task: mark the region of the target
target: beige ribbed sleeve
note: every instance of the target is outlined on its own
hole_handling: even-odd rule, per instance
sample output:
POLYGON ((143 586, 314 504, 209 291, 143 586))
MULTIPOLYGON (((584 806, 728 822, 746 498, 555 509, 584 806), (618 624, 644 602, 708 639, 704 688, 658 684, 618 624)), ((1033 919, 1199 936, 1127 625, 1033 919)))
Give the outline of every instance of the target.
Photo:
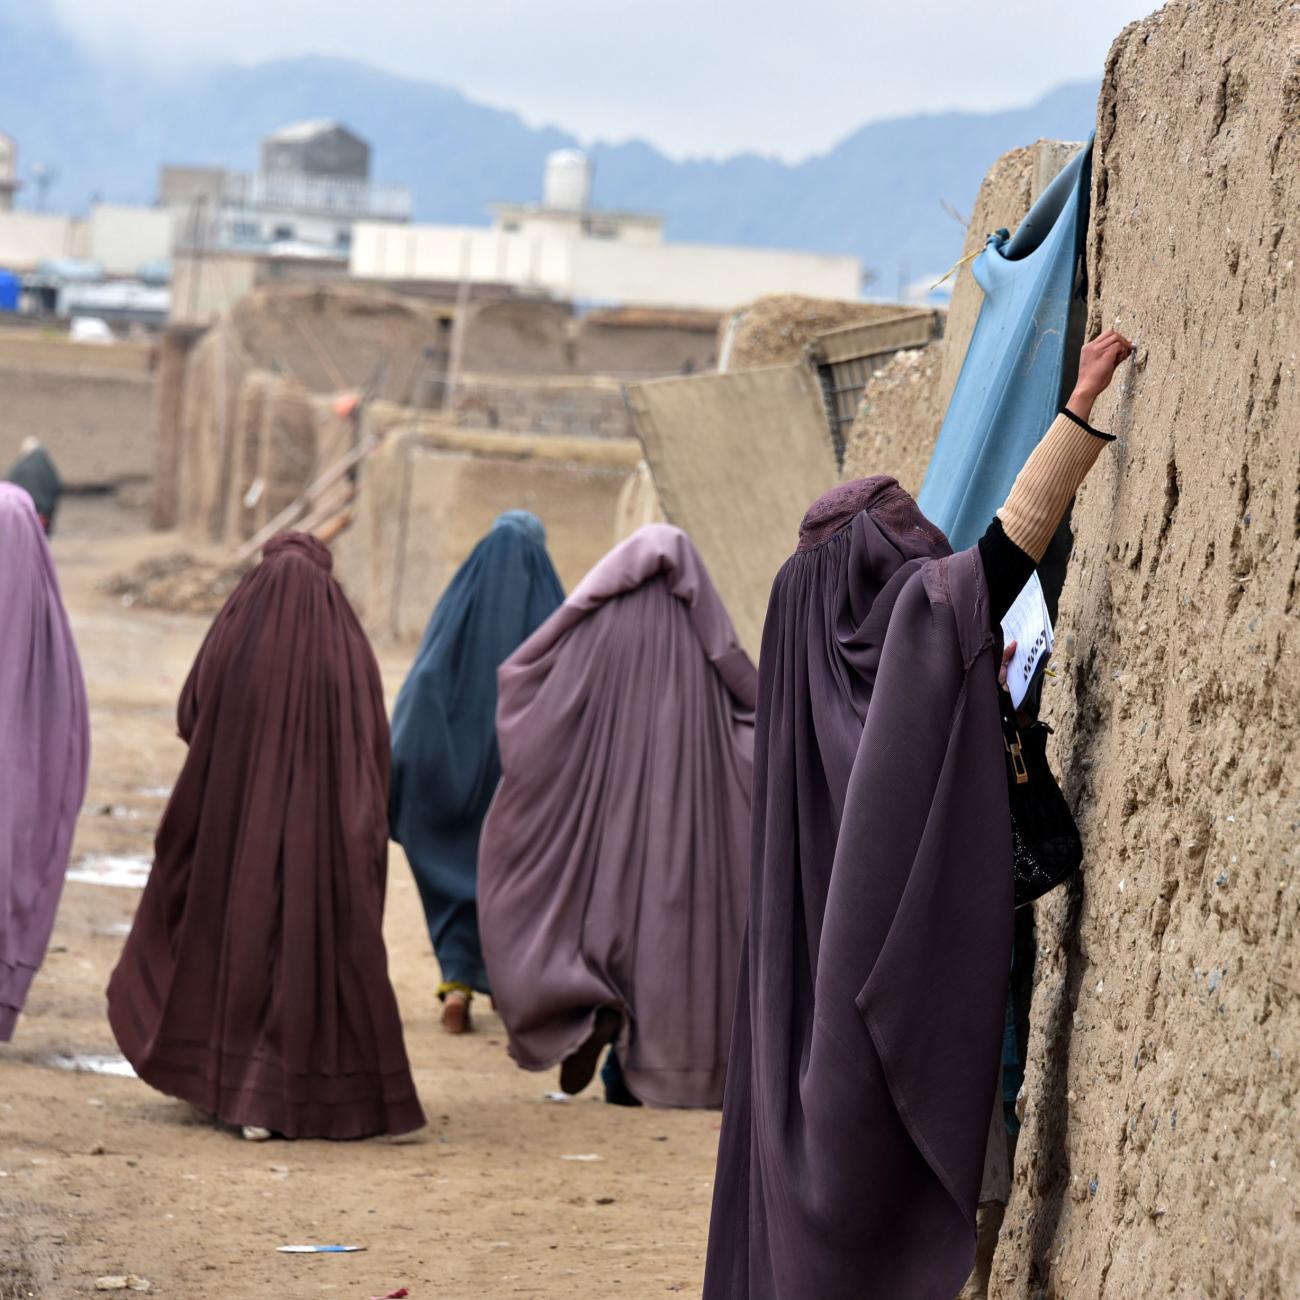
POLYGON ((1113 438, 1094 431, 1062 412, 1046 432, 1018 475, 1004 505, 997 513, 1007 537, 1037 563, 1041 561, 1048 545, 1077 490, 1101 451, 1113 438))

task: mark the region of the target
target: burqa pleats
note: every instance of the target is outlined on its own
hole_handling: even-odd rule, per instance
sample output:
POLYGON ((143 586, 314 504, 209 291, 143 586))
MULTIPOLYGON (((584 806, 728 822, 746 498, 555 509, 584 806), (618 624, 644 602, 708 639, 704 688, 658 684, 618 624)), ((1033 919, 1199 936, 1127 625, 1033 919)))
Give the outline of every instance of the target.
POLYGON ((22 488, 0 482, 0 720, 0 1041, 9 1041, 47 947, 65 877, 74 830, 86 789, 89 754, 88 712, 83 677, 49 548, 31 496, 22 488))
POLYGON ((974 1254, 974 1222, 997 1072, 1012 919, 1010 828, 996 704, 995 654, 978 551, 955 554, 891 478, 847 484, 816 503, 803 524, 800 547, 774 581, 762 646, 756 732, 751 903, 719 1152, 704 1295, 710 1300, 842 1300, 952 1297, 967 1277, 974 1254))
POLYGON ((721 1103, 746 899, 755 674, 693 544, 675 527, 654 525, 641 529, 598 564, 564 605, 502 666, 498 725, 504 777, 485 824, 479 862, 480 918, 493 993, 510 1035, 510 1051, 523 1068, 544 1069, 559 1063, 588 1037, 598 1007, 615 1007, 626 1017, 617 1048, 628 1088, 645 1103, 662 1106, 709 1106, 721 1103))
POLYGON ((181 694, 178 726, 190 749, 158 831, 154 866, 108 992, 109 1019, 121 1049, 145 1082, 236 1124, 260 1125, 290 1137, 349 1138, 411 1130, 424 1123, 405 1053, 397 1004, 388 976, 382 925, 386 873, 389 740, 378 670, 371 647, 330 570, 329 550, 305 534, 286 533, 267 543, 262 563, 245 577, 216 618, 181 694))
POLYGON ((523 510, 503 513, 458 571, 434 611, 411 670, 399 694, 393 716, 392 837, 403 846, 418 884, 428 928, 444 979, 488 991, 477 918, 477 854, 482 823, 501 774, 496 736, 497 672, 504 660, 562 603, 563 590, 545 547, 545 532, 539 520, 523 510))

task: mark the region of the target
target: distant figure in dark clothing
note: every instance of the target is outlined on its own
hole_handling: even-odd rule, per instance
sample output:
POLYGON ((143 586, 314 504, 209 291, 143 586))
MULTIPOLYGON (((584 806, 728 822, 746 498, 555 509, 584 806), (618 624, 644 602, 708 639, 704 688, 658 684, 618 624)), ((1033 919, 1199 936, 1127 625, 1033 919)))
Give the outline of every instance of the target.
POLYGON ((63 491, 63 484, 51 457, 35 437, 28 437, 21 445, 19 458, 11 465, 4 478, 22 488, 31 496, 39 518, 46 534, 52 533, 55 514, 63 491))

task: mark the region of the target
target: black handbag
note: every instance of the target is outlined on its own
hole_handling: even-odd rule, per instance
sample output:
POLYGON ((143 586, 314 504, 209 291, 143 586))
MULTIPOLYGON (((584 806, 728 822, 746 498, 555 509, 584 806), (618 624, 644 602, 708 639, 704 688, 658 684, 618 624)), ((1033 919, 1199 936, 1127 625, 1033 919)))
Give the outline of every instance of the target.
POLYGON ((1014 907, 1019 908, 1034 901, 1072 875, 1082 864, 1082 844, 1079 831, 1063 794, 1052 773, 1046 757, 1046 741, 1052 730, 1046 723, 1037 720, 1022 727, 1004 707, 1002 721, 1013 838, 1014 907))

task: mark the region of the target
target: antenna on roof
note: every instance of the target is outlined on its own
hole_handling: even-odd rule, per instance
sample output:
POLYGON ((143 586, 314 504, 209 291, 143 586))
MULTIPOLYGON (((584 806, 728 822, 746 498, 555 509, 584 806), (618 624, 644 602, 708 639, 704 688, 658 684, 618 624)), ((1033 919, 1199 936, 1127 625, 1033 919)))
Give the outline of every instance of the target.
POLYGON ((32 177, 36 192, 36 211, 45 212, 48 191, 58 178, 57 170, 42 162, 36 162, 32 168, 32 177))

